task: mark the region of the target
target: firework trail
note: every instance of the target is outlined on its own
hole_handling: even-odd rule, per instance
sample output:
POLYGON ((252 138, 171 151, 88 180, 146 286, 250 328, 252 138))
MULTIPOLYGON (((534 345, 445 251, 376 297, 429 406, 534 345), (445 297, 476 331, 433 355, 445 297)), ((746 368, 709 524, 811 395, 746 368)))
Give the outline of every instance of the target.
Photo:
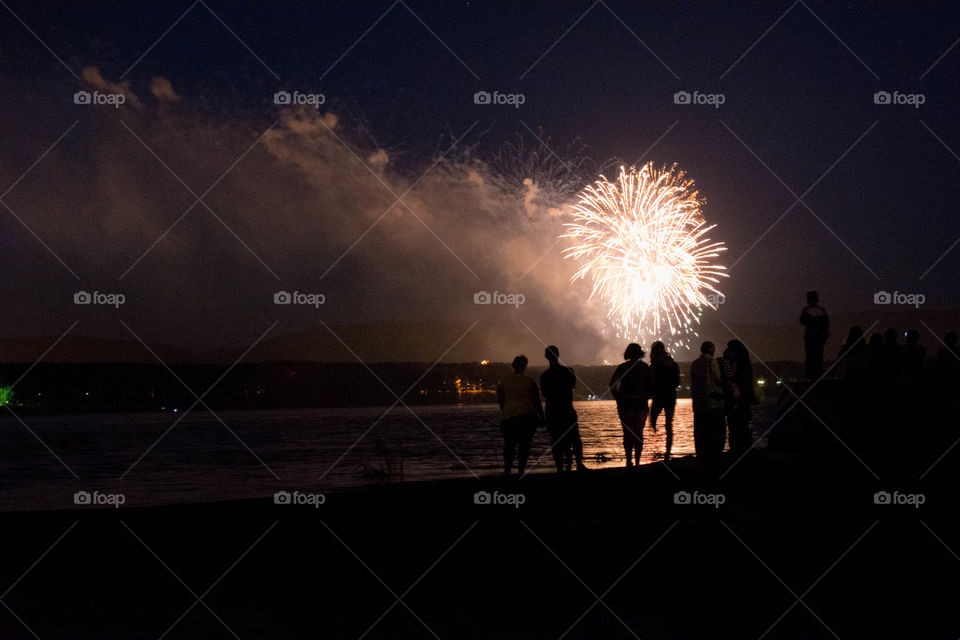
POLYGON ((726 248, 722 242, 712 242, 705 236, 715 225, 708 226, 701 213, 702 201, 690 180, 674 166, 658 169, 649 162, 640 169, 621 167, 617 182, 610 182, 603 176, 580 191, 573 207, 573 222, 566 224, 567 232, 563 237, 574 239, 578 244, 566 250, 566 257, 576 260, 580 266, 572 280, 590 277, 593 283, 591 297, 597 296, 608 305, 608 316, 620 337, 643 341, 660 339, 679 347, 689 348, 689 339, 699 321, 704 307, 715 308, 722 295, 716 287, 720 277, 725 277, 725 267, 712 261, 726 248))

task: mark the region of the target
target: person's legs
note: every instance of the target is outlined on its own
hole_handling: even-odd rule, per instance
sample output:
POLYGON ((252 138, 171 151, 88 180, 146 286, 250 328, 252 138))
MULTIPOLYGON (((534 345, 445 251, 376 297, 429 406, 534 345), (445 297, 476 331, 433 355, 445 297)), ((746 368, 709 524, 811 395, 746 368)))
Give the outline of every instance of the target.
POLYGON ((504 473, 509 473, 511 472, 516 444, 516 426, 513 420, 501 421, 501 429, 504 441, 503 453, 504 473))
POLYGON ((715 440, 714 444, 715 455, 719 456, 723 453, 724 447, 728 439, 732 442, 733 425, 732 418, 725 410, 721 409, 715 411, 715 422, 716 426, 714 431, 715 435, 715 440))
POLYGON ((749 425, 751 410, 749 406, 745 407, 736 407, 731 410, 728 418, 730 451, 741 454, 750 448, 752 441, 752 435, 749 429, 749 425))
POLYGON ((695 458, 702 459, 706 452, 706 444, 704 440, 704 428, 705 416, 703 410, 695 410, 693 417, 693 428, 695 451, 695 458))
POLYGON ((650 416, 650 422, 652 431, 655 433, 657 432, 656 425, 658 418, 660 414, 665 408, 659 401, 655 399, 651 401, 650 416))
POLYGON ((819 341, 805 340, 805 373, 808 379, 812 381, 816 380, 822 375, 824 366, 823 349, 824 351, 824 343, 819 341))
POLYGON ((643 431, 648 415, 648 411, 644 410, 636 411, 634 421, 637 439, 634 450, 635 464, 639 467, 643 444, 643 431))
POLYGON ((582 464, 582 442, 580 438, 576 413, 567 416, 559 423, 561 427, 560 436, 559 448, 561 455, 560 462, 562 470, 571 470, 574 458, 577 458, 578 464, 582 464))
MULTIPOLYGON (((666 442, 665 460, 669 460, 672 452, 673 436, 673 421, 675 410, 675 400, 671 403, 666 403, 664 407, 666 442)), ((654 422, 652 418, 650 422, 654 422)))
POLYGON ((702 409, 694 412, 694 437, 696 457, 703 464, 709 466, 713 464, 718 453, 717 446, 718 436, 721 426, 719 412, 709 409, 702 409))
POLYGON ((623 453, 627 460, 627 467, 633 467, 633 449, 637 441, 636 431, 633 426, 633 419, 630 411, 619 411, 620 421, 620 425, 623 430, 623 453))
POLYGON ((643 428, 646 421, 647 411, 624 410, 620 414, 621 423, 624 433, 624 443, 625 453, 627 460, 627 466, 634 464, 639 464, 643 443, 643 428))
POLYGON ((531 416, 521 427, 518 434, 518 470, 521 475, 525 472, 526 467, 529 456, 530 446, 536 431, 537 425, 536 416, 531 416))
POLYGON ((573 456, 576 462, 577 468, 579 470, 585 469, 583 458, 583 445, 581 436, 579 430, 579 426, 578 422, 575 422, 572 428, 571 435, 571 443, 573 456))
POLYGON ((563 433, 562 427, 558 424, 551 425, 549 430, 551 443, 551 450, 557 472, 561 472, 563 469, 563 437, 562 439, 563 433))

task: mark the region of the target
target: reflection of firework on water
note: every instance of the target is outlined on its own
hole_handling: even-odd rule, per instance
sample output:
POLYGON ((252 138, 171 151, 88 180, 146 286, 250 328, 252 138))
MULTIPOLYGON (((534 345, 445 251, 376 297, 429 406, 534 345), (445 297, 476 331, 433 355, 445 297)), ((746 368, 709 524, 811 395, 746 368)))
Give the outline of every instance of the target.
POLYGON ((688 348, 689 336, 700 319, 703 307, 713 308, 721 295, 715 286, 725 274, 723 266, 712 262, 725 248, 722 242, 712 242, 704 236, 714 227, 707 225, 701 214, 701 201, 689 180, 676 167, 656 169, 648 162, 640 170, 621 167, 617 181, 612 183, 602 176, 593 184, 580 191, 573 209, 574 222, 566 224, 568 232, 564 237, 572 238, 579 243, 565 252, 581 265, 573 280, 591 276, 593 283, 592 295, 598 295, 609 307, 608 315, 621 337, 632 339, 661 339, 688 348))

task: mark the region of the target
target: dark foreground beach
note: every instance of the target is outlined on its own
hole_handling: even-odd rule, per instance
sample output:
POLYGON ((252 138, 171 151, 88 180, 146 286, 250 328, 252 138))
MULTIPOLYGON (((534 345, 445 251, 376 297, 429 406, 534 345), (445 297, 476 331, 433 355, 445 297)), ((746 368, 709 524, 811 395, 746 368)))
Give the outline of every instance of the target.
POLYGON ((2 514, 2 638, 549 638, 906 638, 956 638, 960 633, 960 520, 957 516, 957 465, 951 453, 918 480, 951 443, 945 441, 939 452, 860 452, 860 460, 843 448, 821 453, 752 453, 720 480, 690 457, 629 471, 613 470, 507 479, 497 477, 392 485, 326 494, 322 505, 290 505, 261 500, 169 507, 101 509, 2 514))

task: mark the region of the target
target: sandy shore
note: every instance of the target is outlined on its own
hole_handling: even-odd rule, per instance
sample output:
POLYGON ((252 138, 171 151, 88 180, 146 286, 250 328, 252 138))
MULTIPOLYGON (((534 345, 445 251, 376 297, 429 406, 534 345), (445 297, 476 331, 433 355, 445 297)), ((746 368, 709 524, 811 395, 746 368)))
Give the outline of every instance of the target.
POLYGON ((380 486, 325 494, 323 505, 278 505, 266 499, 170 507, 102 509, 2 514, 4 611, 0 611, 0 637, 55 638, 275 638, 538 638, 835 637, 958 637, 959 633, 960 520, 957 516, 957 468, 950 455, 919 481, 931 461, 916 455, 909 464, 893 455, 861 454, 862 463, 844 449, 827 454, 752 454, 722 478, 704 471, 691 457, 637 469, 507 478, 496 477, 380 486), (875 493, 887 491, 893 504, 876 504, 875 493))

